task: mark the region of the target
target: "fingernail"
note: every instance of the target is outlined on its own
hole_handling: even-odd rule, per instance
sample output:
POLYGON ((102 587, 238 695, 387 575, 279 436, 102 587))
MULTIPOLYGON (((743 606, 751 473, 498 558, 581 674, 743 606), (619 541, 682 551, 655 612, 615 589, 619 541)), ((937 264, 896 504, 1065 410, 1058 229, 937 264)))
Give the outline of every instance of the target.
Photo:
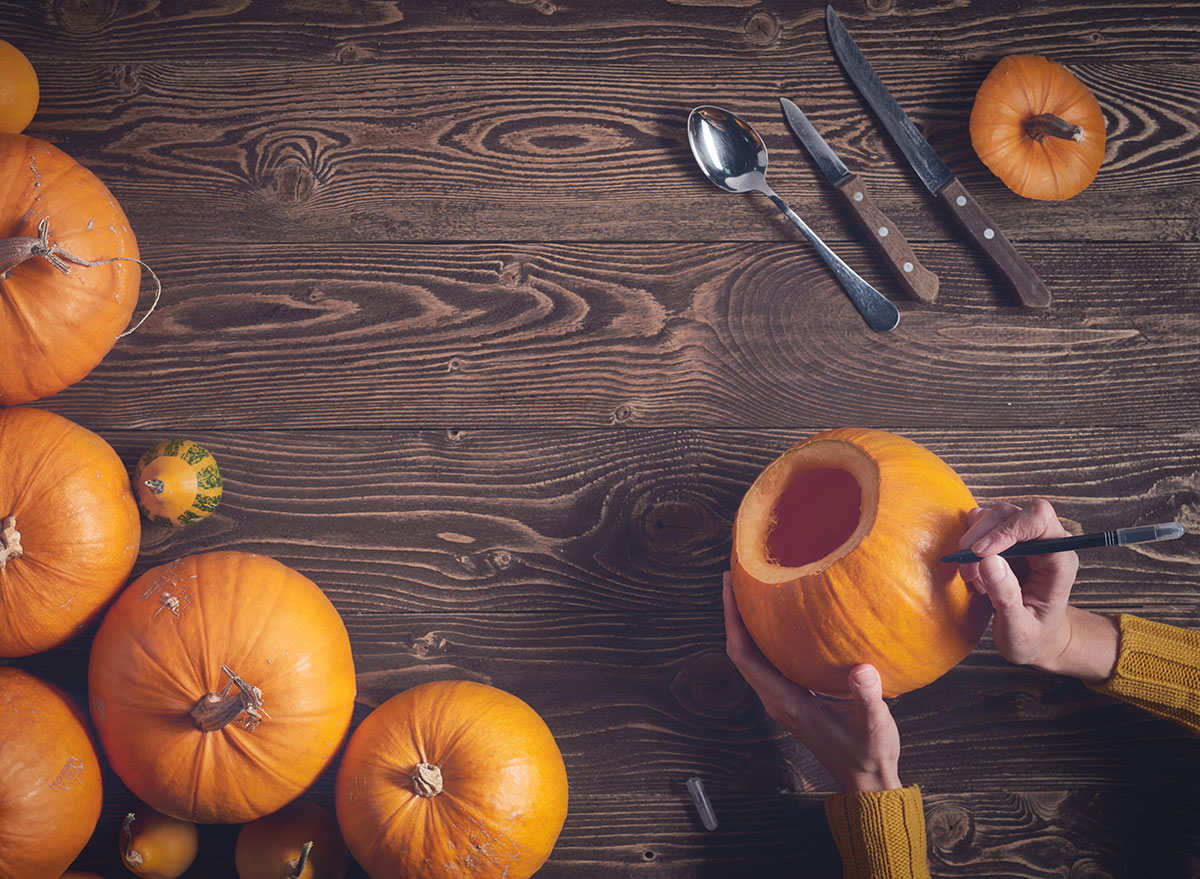
POLYGON ((991 549, 995 544, 994 538, 990 536, 986 536, 972 544, 971 551, 976 555, 982 557, 988 554, 991 549))
POLYGON ((874 683, 876 678, 876 674, 874 670, 868 667, 863 667, 855 671, 852 676, 855 683, 861 686, 868 686, 874 683))
POLYGON ((998 556, 987 556, 980 561, 979 568, 981 578, 989 584, 995 584, 1004 578, 1007 572, 1007 565, 1005 561, 998 556))

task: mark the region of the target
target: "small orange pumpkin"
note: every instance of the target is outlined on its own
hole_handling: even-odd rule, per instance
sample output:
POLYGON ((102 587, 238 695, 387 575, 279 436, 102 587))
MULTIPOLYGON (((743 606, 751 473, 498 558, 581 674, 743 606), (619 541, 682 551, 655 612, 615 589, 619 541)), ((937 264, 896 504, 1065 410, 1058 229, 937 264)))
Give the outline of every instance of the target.
POLYGON ((235 862, 240 879, 344 879, 349 865, 349 854, 333 815, 317 804, 306 800, 298 800, 278 812, 245 825, 238 835, 235 852, 235 862))
POLYGON ((142 455, 136 467, 133 481, 140 510, 152 522, 171 527, 181 527, 208 517, 221 501, 223 482, 216 460, 206 448, 197 443, 183 439, 169 439, 155 445, 142 455))
POLYGON ((103 438, 56 414, 33 408, 0 409, 0 656, 23 656, 60 646, 96 620, 124 584, 136 560, 140 544, 140 522, 124 464, 103 438))
POLYGON ((1093 181, 1103 161, 1105 150, 1105 123, 1101 108, 1089 89, 1062 65, 1037 55, 1014 55, 1003 58, 987 76, 976 94, 969 125, 973 147, 985 165, 1014 192, 1029 199, 1062 200, 1075 196, 1093 181))
POLYGON ((335 784, 337 818, 351 853, 373 879, 527 879, 547 861, 567 814, 567 776, 560 751, 544 721, 527 703, 502 690, 467 681, 440 681, 420 685, 388 699, 363 721, 346 747, 335 784))
POLYGON ((308 789, 332 759, 347 734, 356 691, 354 666, 346 628, 333 605, 313 581, 273 559, 236 551, 196 554, 147 571, 124 591, 108 611, 94 639, 89 666, 89 702, 97 733, 112 768, 136 796, 164 814, 201 823, 243 823, 276 811, 308 789))
POLYGON ((198 832, 194 823, 165 815, 141 803, 137 808, 126 815, 119 836, 119 849, 123 863, 132 872, 147 879, 177 879, 194 861, 198 851, 198 832))
POLYGON ((86 845, 98 821, 102 800, 102 785, 99 759, 83 721, 84 715, 65 692, 27 672, 10 666, 0 666, 0 867, 0 879, 54 879, 62 874, 86 845))
POLYGON ((794 446, 767 467, 744 495, 734 523, 732 573, 737 606, 752 636, 766 657, 788 678, 817 692, 844 696, 849 669, 866 661, 878 667, 887 697, 919 688, 947 672, 974 648, 990 617, 990 604, 960 578, 957 565, 940 562, 940 556, 956 551, 975 500, 955 472, 933 453, 906 438, 874 429, 839 429, 816 435, 794 446))
POLYGON ((39 85, 35 70, 23 53, 10 43, 0 39, 0 133, 19 133, 27 127, 35 115, 39 100, 39 85))

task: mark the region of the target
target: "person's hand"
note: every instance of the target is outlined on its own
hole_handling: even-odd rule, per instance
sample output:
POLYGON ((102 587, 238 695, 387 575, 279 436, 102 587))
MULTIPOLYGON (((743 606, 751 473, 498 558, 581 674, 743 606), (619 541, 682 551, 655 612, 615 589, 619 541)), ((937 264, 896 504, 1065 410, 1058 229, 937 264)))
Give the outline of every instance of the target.
POLYGON ((828 770, 844 792, 898 789, 901 785, 897 771, 900 748, 898 729, 882 696, 882 685, 877 669, 864 663, 850 670, 848 681, 853 700, 845 702, 833 702, 820 699, 807 689, 789 681, 766 658, 754 643, 739 614, 731 585, 731 575, 725 573, 723 590, 727 654, 760 698, 769 716, 787 728, 828 770))
POLYGON ((1047 501, 1038 498, 1023 509, 1005 501, 987 509, 977 509, 968 514, 968 528, 958 546, 968 548, 983 560, 959 567, 964 579, 989 598, 994 608, 993 639, 1000 654, 1011 662, 1090 680, 1103 680, 1109 676, 1116 661, 1117 629, 1110 619, 1069 606, 1068 600, 1079 567, 1078 556, 1073 552, 1029 556, 1009 562, 997 554, 1018 542, 1070 536, 1047 501))

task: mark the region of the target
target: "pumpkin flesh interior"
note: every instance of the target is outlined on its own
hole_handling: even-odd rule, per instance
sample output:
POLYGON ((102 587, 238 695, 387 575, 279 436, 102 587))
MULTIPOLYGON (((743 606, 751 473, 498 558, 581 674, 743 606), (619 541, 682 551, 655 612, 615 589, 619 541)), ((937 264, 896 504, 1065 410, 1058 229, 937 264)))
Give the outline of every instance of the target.
POLYGON ((858 446, 844 440, 828 439, 806 443, 785 454, 765 470, 744 499, 735 537, 741 564, 752 577, 764 583, 780 583, 820 572, 851 552, 870 531, 876 516, 879 491, 879 472, 877 463, 858 446))

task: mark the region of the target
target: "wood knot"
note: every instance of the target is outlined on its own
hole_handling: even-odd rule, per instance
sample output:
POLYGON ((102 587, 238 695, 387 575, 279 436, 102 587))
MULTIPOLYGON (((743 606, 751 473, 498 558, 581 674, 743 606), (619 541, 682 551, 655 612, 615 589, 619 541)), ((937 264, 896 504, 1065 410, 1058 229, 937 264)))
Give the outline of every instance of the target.
POLYGON ((342 63, 352 63, 358 60, 360 56, 358 47, 352 43, 343 44, 337 48, 334 54, 335 61, 342 63))
POLYGON ((766 46, 772 44, 778 39, 781 29, 777 19, 771 14, 764 12, 756 12, 747 19, 744 28, 748 41, 757 46, 766 46))
POLYGON ((531 6, 543 15, 550 15, 557 11, 556 5, 548 0, 507 0, 514 5, 525 6, 531 6))
POLYGON ((315 177, 310 169, 295 161, 289 161, 282 164, 275 170, 273 185, 274 190, 283 201, 296 202, 302 202, 309 198, 315 187, 315 177))
POLYGON ((118 90, 126 95, 132 95, 138 93, 141 89, 141 84, 139 68, 131 64, 117 65, 113 71, 113 80, 118 90))
POLYGON ((626 423, 633 418, 634 412, 633 407, 628 404, 622 404, 616 408, 610 416, 610 424, 617 425, 626 423))
POLYGON ((115 10, 115 3, 111 0, 55 0, 52 13, 63 29, 71 34, 86 35, 95 34, 104 28, 113 17, 115 10))
POLYGON ((893 7, 893 0, 867 0, 867 6, 872 12, 879 13, 886 13, 891 11, 893 7))
POLYGON ((939 854, 953 855, 958 859, 970 848, 974 833, 973 819, 967 810, 957 803, 943 803, 935 806, 927 817, 927 827, 931 844, 939 854))
POLYGON ((700 655, 686 662, 670 685, 671 692, 679 704, 691 714, 704 717, 727 717, 745 710, 750 703, 749 690, 745 680, 725 654, 713 652, 700 655))
POLYGON ((642 541, 648 550, 655 553, 677 556, 683 554, 700 552, 712 545, 717 529, 713 516, 703 504, 693 499, 665 499, 649 503, 640 513, 638 520, 642 541))

